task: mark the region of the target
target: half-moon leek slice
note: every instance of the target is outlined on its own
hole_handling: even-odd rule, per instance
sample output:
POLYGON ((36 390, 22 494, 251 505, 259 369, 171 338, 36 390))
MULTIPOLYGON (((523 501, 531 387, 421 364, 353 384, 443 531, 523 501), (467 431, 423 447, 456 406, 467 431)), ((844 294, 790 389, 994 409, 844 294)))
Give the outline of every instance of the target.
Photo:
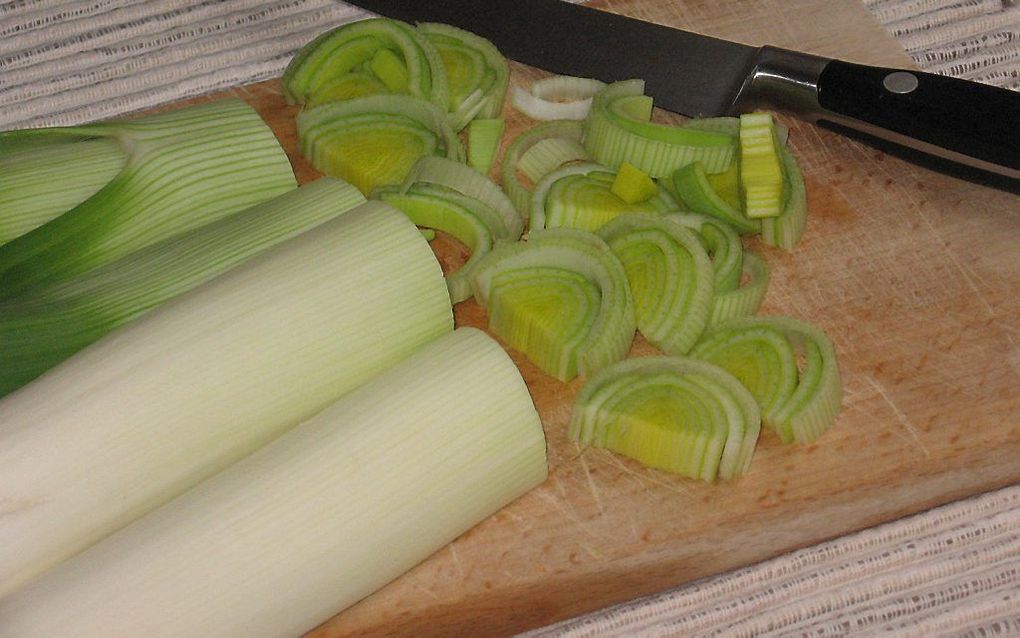
POLYGON ((604 241, 592 233, 566 228, 531 232, 527 242, 500 243, 478 264, 472 284, 475 297, 488 312, 490 329, 547 373, 563 381, 568 381, 577 375, 588 376, 625 356, 629 349, 636 329, 633 304, 624 268, 604 241))
POLYGON ((418 158, 427 155, 439 155, 463 162, 464 150, 458 137, 447 123, 444 113, 430 102, 406 95, 376 95, 341 102, 329 103, 302 111, 297 117, 297 129, 301 153, 320 172, 349 181, 367 195, 378 185, 400 183, 418 158))
POLYGON ((474 118, 496 118, 500 116, 509 80, 509 69, 507 61, 491 42, 475 34, 449 25, 436 23, 423 23, 418 25, 418 29, 437 50, 444 69, 448 84, 448 102, 446 106, 452 127, 456 130, 462 129, 474 118))
POLYGON ((717 218, 729 224, 742 234, 752 234, 760 231, 762 221, 748 218, 739 207, 716 192, 700 162, 694 162, 678 169, 672 176, 672 185, 677 198, 692 211, 717 218))
POLYGON ((734 290, 739 286, 744 251, 739 237, 730 225, 715 218, 694 213, 674 213, 668 215, 668 219, 692 230, 699 235, 711 261, 714 273, 716 295, 734 290))
POLYGON ((322 104, 337 98, 343 99, 346 95, 363 96, 368 87, 384 87, 387 92, 398 92, 425 99, 444 109, 448 101, 448 87, 440 54, 425 37, 409 24, 385 18, 375 18, 346 24, 318 36, 300 50, 285 69, 282 81, 284 96, 289 104, 322 104), (353 82, 343 78, 350 73, 358 74, 353 82))
POLYGON ((566 120, 554 120, 542 123, 518 135, 508 147, 502 160, 501 169, 501 180, 504 189, 523 219, 530 219, 531 186, 551 171, 572 161, 590 161, 590 157, 581 143, 583 131, 581 122, 566 120), (519 169, 532 185, 523 183, 517 175, 519 169))
POLYGON ((585 146, 597 162, 613 168, 627 161, 653 177, 660 178, 668 177, 679 168, 699 160, 710 174, 727 170, 736 157, 737 142, 733 135, 683 126, 674 126, 650 122, 652 103, 651 98, 644 96, 644 80, 625 80, 608 85, 594 97, 590 112, 585 122, 585 146))
POLYGON ((842 397, 842 388, 835 352, 829 339, 821 330, 804 322, 786 317, 758 316, 733 319, 712 328, 691 351, 691 356, 711 362, 729 371, 749 389, 761 407, 763 422, 778 433, 783 442, 807 443, 815 440, 833 424, 840 408, 842 397))
POLYGON ((718 477, 727 480, 743 474, 749 466, 760 429, 760 413, 754 398, 738 380, 720 367, 690 358, 657 356, 629 359, 612 365, 590 379, 581 389, 574 404, 568 435, 581 444, 610 450, 632 458, 648 466, 711 482, 718 477))
POLYGON ((516 86, 512 94, 512 103, 515 108, 529 117, 538 120, 583 120, 589 112, 594 94, 606 86, 604 82, 595 79, 558 75, 535 80, 527 89, 516 86))
POLYGON ((619 215, 634 213, 663 213, 677 210, 677 205, 668 192, 660 188, 656 195, 644 201, 629 204, 611 191, 617 173, 602 165, 588 162, 567 164, 549 173, 535 185, 529 209, 530 215, 529 226, 532 231, 544 228, 567 227, 594 232, 619 215))
POLYGON ((754 314, 760 307, 767 290, 769 271, 765 262, 753 252, 745 251, 742 256, 742 275, 746 278, 746 282, 739 283, 737 288, 724 291, 717 290, 715 296, 709 325, 715 325, 732 318, 754 314))
POLYGON ((761 238, 764 243, 789 251, 793 249, 800 240, 805 230, 807 221, 807 210, 806 191, 802 173, 793 155, 786 148, 779 148, 784 170, 784 198, 783 211, 778 217, 761 219, 761 238))
POLYGON ((638 330, 653 345, 666 354, 680 355, 686 353, 701 335, 711 315, 714 292, 714 271, 709 257, 695 233, 666 217, 641 214, 619 216, 604 226, 599 232, 625 268, 635 307, 635 314, 638 330))

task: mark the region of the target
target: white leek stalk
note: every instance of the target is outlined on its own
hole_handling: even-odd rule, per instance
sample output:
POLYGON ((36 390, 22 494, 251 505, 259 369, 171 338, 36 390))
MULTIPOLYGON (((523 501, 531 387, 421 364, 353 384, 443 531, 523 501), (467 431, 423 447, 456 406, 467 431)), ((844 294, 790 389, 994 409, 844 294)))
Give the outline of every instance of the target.
POLYGON ((294 636, 310 629, 389 582, 545 479, 547 472, 543 429, 522 378, 510 359, 493 340, 475 329, 462 329, 437 340, 252 455, 67 562, 24 591, 0 602, 0 633, 7 636, 50 636, 68 633, 80 636, 294 636))
POLYGON ((438 336, 452 330, 452 312, 442 271, 427 243, 407 217, 381 202, 369 202, 274 248, 124 326, 0 401, 0 597, 243 457, 438 336))

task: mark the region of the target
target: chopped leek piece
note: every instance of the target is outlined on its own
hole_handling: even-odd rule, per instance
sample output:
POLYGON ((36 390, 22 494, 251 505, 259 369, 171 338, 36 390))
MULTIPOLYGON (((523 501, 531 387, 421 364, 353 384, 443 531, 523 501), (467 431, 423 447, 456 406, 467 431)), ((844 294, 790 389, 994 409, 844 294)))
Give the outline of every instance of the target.
POLYGON ((503 118, 477 118, 470 121, 468 133, 468 150, 467 154, 468 164, 483 174, 487 174, 492 166, 500 144, 505 126, 503 118))
MULTIPOLYGON (((37 142, 47 146, 55 139, 103 138, 113 140, 123 149, 127 159, 122 170, 95 194, 56 218, 0 247, 0 299, 12 298, 36 288, 69 279, 159 241, 280 195, 297 185, 290 165, 274 134, 251 107, 239 99, 226 99, 132 120, 120 120, 70 127, 34 129, 0 133, 0 147, 13 143, 26 148, 37 142)), ((78 157, 74 162, 88 161, 78 157)))
POLYGON ((610 84, 595 95, 590 112, 584 124, 585 128, 584 145, 597 162, 614 168, 627 161, 656 179, 670 177, 678 168, 699 160, 710 174, 727 170, 735 159, 737 147, 736 138, 731 135, 688 127, 654 123, 645 118, 634 118, 635 112, 650 114, 650 102, 644 94, 644 80, 627 80, 610 84))
POLYGON ((747 277, 747 282, 734 289, 723 291, 717 289, 709 323, 710 327, 732 318, 755 314, 760 307, 767 289, 769 274, 768 268, 764 261, 753 252, 748 251, 743 253, 742 266, 742 273, 747 277))
POLYGON ((714 291, 714 274, 712 262, 695 233, 666 217, 643 214, 619 216, 601 228, 599 234, 607 243, 625 268, 629 285, 634 301, 637 326, 642 335, 652 344, 666 354, 678 355, 686 353, 702 334, 712 311, 714 291))
POLYGON ((755 219, 766 217, 777 217, 782 211, 784 178, 780 147, 771 113, 753 113, 740 116, 740 184, 744 199, 744 213, 748 218, 755 219))
POLYGON ((460 163, 436 157, 423 157, 415 163, 402 185, 402 190, 407 191, 413 184, 426 183, 442 186, 479 201, 495 210, 500 216, 506 231, 498 237, 514 240, 520 237, 523 231, 523 222, 517 214, 512 203, 504 192, 489 178, 460 163))
POLYGON ((329 103, 302 111, 297 117, 297 128, 301 153, 314 167, 322 172, 349 181, 367 195, 378 185, 400 183, 419 157, 430 155, 444 156, 456 161, 464 160, 464 150, 456 134, 449 126, 443 113, 429 102, 405 95, 376 95, 335 103, 329 103))
POLYGON ((628 359, 603 370, 584 385, 576 398, 569 427, 569 437, 583 445, 605 448, 632 458, 647 466, 710 482, 718 477, 727 480, 745 473, 750 463, 760 428, 760 413, 754 398, 733 376, 717 366, 690 358, 657 356, 628 359))
POLYGON ((643 212, 660 213, 676 210, 677 205, 668 192, 652 184, 656 191, 653 196, 635 203, 628 203, 611 191, 617 175, 604 166, 586 162, 568 164, 548 174, 537 183, 532 193, 529 225, 532 230, 556 227, 568 227, 591 231, 596 231, 606 223, 619 215, 643 212))
POLYGON ((711 260, 714 273, 716 295, 734 290, 740 285, 741 268, 744 251, 739 237, 730 225, 712 217, 691 213, 675 213, 668 215, 669 219, 698 233, 711 260))
POLYGON ((0 138, 0 245, 26 233, 71 209, 92 196, 121 172, 128 157, 113 138, 59 140, 33 147, 8 150, 4 146, 4 139, 0 138))
POLYGON ((388 90, 422 98, 445 110, 448 99, 447 81, 439 54, 426 38, 410 25, 396 20, 376 18, 346 24, 322 34, 303 47, 290 62, 284 72, 282 81, 284 96, 289 104, 325 104, 334 99, 366 96, 365 90, 376 82, 388 90), (343 77, 351 73, 360 74, 354 83, 344 82, 343 77))
POLYGON ((298 636, 401 575, 504 506, 545 480, 547 468, 543 429, 522 377, 500 346, 478 330, 462 329, 432 342, 266 446, 54 570, 28 588, 0 602, 0 616, 6 635, 179 636, 298 636))
POLYGON ((446 107, 450 114, 451 126, 457 131, 463 128, 474 118, 493 119, 500 116, 509 81, 509 67, 507 61, 491 42, 475 34, 446 24, 424 23, 418 25, 418 30, 431 42, 438 52, 449 84, 449 100, 446 107))
POLYGON ((761 224, 760 220, 747 218, 739 208, 734 206, 718 195, 710 183, 700 162, 694 162, 678 169, 672 176, 672 184, 677 197, 692 211, 717 218, 730 224, 743 235, 760 232, 761 224))
POLYGON ((497 240, 514 240, 518 238, 510 236, 499 213, 479 200, 465 196, 449 188, 421 182, 404 191, 399 187, 382 187, 373 192, 373 198, 382 200, 402 211, 418 226, 446 232, 466 246, 471 253, 469 259, 457 270, 446 275, 447 282, 452 302, 457 303, 472 296, 470 278, 479 260, 487 254, 497 240))
POLYGON ((229 466, 454 327, 447 287, 432 250, 408 218, 382 202, 369 202, 274 247, 113 332, 0 401, 0 492, 4 506, 0 536, 0 597, 229 466))
POLYGON ((351 72, 324 85, 307 99, 306 108, 312 108, 326 103, 346 100, 378 94, 386 94, 390 92, 386 85, 373 74, 365 72, 351 72))
POLYGON ((627 162, 622 162, 612 184, 610 191, 628 204, 635 204, 647 201, 658 194, 659 190, 655 182, 646 174, 627 162))
POLYGON ((581 144, 583 128, 579 122, 566 120, 545 122, 518 135, 508 147, 504 155, 501 166, 501 180, 504 189, 522 218, 526 220, 530 218, 531 188, 520 180, 517 174, 519 168, 534 183, 556 168, 573 161, 587 161, 591 159, 581 144), (552 147, 550 153, 538 152, 540 145, 553 140, 562 141, 563 144, 552 147), (526 163, 524 158, 531 158, 526 163))
POLYGON ((807 210, 806 193, 803 175, 792 154, 784 148, 779 148, 784 168, 784 203, 783 212, 778 217, 761 219, 761 236, 764 243, 789 251, 793 249, 800 240, 805 230, 807 221, 807 210))
POLYGON ((842 389, 834 348, 826 335, 814 326, 791 318, 758 316, 732 319, 712 328, 692 350, 690 355, 722 366, 740 380, 751 392, 761 407, 763 423, 777 432, 783 442, 807 443, 815 440, 833 424, 840 409, 842 389), (803 361, 798 367, 798 357, 803 361))
POLYGON ((546 372, 564 382, 577 375, 588 376, 625 356, 629 349, 636 329, 632 299, 625 270, 604 241, 593 234, 569 228, 532 231, 527 242, 499 243, 478 265, 472 283, 475 298, 488 311, 490 329, 546 372))
POLYGON ((605 83, 594 79, 558 75, 537 80, 526 90, 520 87, 515 87, 512 96, 512 104, 519 111, 536 120, 583 120, 589 112, 593 97, 598 91, 605 87, 605 83))
POLYGON ((116 328, 170 299, 191 289, 274 245, 293 237, 364 202, 364 198, 353 186, 331 178, 322 178, 266 202, 149 246, 83 275, 0 304, 0 393, 1 398, 116 328))

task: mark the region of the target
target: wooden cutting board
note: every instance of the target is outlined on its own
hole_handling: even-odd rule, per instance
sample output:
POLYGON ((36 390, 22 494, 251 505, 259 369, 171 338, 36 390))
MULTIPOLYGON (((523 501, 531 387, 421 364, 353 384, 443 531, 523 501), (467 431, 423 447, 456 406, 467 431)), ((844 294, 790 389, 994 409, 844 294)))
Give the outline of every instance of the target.
MULTIPOLYGON (((763 432, 749 475, 733 482, 710 485, 651 470, 602 450, 580 450, 564 436, 570 405, 580 383, 562 384, 548 377, 513 352, 544 420, 551 472, 548 481, 481 524, 401 578, 312 632, 316 637, 356 635, 500 635, 531 628, 758 561, 795 549, 1020 480, 1020 198, 936 174, 789 117, 780 117, 791 128, 790 145, 805 170, 811 217, 805 239, 791 254, 753 244, 773 269, 763 312, 804 318, 822 327, 834 340, 845 385, 845 403, 836 427, 812 445, 783 446, 771 432, 763 432)), ((911 61, 856 0, 689 0, 683 1, 617 0, 599 3, 602 8, 756 45, 771 44, 872 64, 911 66, 911 61)), ((281 137, 303 182, 318 176, 295 152, 294 108, 285 106, 276 80, 232 91, 254 105, 281 137)), ((485 315, 472 301, 456 306, 457 324, 484 327, 485 315)), ((508 108, 508 139, 532 123, 508 108)), ((525 84, 542 73, 514 64, 514 83, 525 84)))

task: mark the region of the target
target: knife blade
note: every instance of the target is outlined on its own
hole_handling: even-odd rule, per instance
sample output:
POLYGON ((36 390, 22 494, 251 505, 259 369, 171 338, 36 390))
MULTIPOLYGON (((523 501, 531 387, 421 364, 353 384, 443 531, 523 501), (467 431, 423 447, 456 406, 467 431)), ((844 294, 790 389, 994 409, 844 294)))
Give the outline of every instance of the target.
POLYGON ((758 107, 774 107, 839 132, 873 141, 887 151, 889 144, 936 159, 926 164, 945 171, 948 162, 1007 179, 1011 190, 1020 176, 1020 93, 964 80, 904 69, 867 66, 771 46, 753 47, 558 0, 432 0, 347 0, 351 4, 378 14, 407 22, 441 22, 465 29, 492 41, 508 58, 556 73, 612 81, 636 78, 645 79, 646 91, 659 107, 692 117, 732 115, 758 107))

